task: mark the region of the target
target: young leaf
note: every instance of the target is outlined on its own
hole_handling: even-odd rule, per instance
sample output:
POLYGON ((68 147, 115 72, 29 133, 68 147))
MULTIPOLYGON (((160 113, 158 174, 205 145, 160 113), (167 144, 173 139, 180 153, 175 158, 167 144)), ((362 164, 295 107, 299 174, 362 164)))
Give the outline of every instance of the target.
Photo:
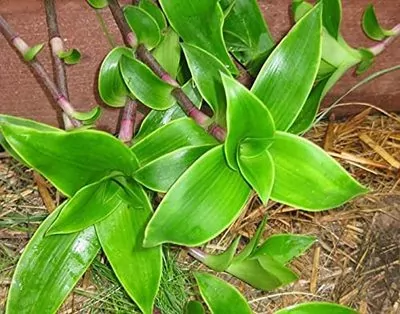
POLYGON ((238 71, 235 66, 228 53, 223 40, 222 30, 223 22, 223 13, 219 5, 218 0, 210 0, 206 1, 200 0, 194 0, 190 1, 184 0, 161 0, 160 3, 165 14, 171 25, 184 41, 186 43, 194 45, 205 50, 220 60, 231 73, 238 74, 238 71))
POLYGON ((245 156, 245 151, 242 152, 243 157, 249 157, 257 155, 266 149, 271 143, 275 130, 274 122, 268 110, 262 102, 237 81, 227 76, 222 75, 222 79, 227 99, 228 106, 227 111, 227 135, 224 147, 228 165, 234 169, 238 169, 237 158, 239 151, 241 145, 247 146, 249 153, 245 156))
POLYGON ((191 301, 188 302, 185 308, 185 314, 205 314, 205 311, 202 304, 200 302, 191 300, 191 301))
POLYGON ((79 63, 79 62, 81 58, 81 54, 79 50, 77 49, 72 49, 65 51, 60 51, 62 52, 58 53, 58 57, 64 61, 64 63, 68 64, 69 65, 73 65, 79 63))
POLYGON ((99 251, 100 246, 94 228, 90 227, 81 232, 65 235, 57 235, 49 237, 45 236, 46 231, 56 218, 63 204, 42 223, 24 250, 19 260, 13 276, 6 306, 6 313, 12 314, 15 313, 55 313, 77 283, 99 251))
MULTIPOLYGON (((170 28, 168 28, 161 42, 152 52, 153 55, 160 64, 169 74, 172 78, 176 78, 179 66, 180 59, 181 53, 181 48, 179 42, 179 36, 170 28)), ((145 0, 147 1, 153 3, 149 0, 145 0)))
POLYGON ((319 0, 323 5, 323 12, 322 17, 323 25, 332 37, 338 39, 340 31, 340 27, 342 16, 342 11, 341 0, 319 0))
POLYGON ((359 75, 363 73, 369 69, 373 64, 375 60, 375 56, 370 50, 361 48, 359 50, 362 56, 362 60, 359 64, 356 70, 356 74, 359 75))
POLYGON ((220 122, 225 122, 226 107, 226 103, 224 89, 221 79, 221 73, 229 75, 229 71, 225 67, 220 61, 206 51, 198 47, 187 44, 182 44, 182 48, 187 60, 194 81, 200 93, 210 106, 216 115, 216 120, 220 122))
POLYGON ((321 33, 322 29, 321 16, 322 10, 321 5, 317 5, 300 20, 274 50, 269 57, 260 72, 252 88, 253 93, 267 106, 273 117, 275 124, 277 130, 287 130, 294 121, 301 110, 313 85, 319 66, 321 55, 321 33))
POLYGON ((338 304, 323 302, 310 302, 309 303, 305 303, 294 305, 277 311, 273 314, 317 314, 323 313, 336 314, 357 314, 358 312, 352 309, 338 304))
POLYGON ((129 176, 135 171, 138 165, 135 157, 123 143, 107 133, 91 130, 69 132, 57 131, 39 131, 31 128, 10 124, 0 124, 0 129, 7 142, 11 147, 25 162, 44 176, 58 189, 67 196, 72 196, 79 190, 86 185, 97 181, 114 172, 120 172, 129 176))
POLYGON ((393 32, 389 30, 382 28, 378 21, 375 11, 374 7, 371 3, 365 10, 363 15, 362 22, 362 27, 366 35, 370 38, 377 41, 380 41, 384 39, 389 36, 393 36, 393 32))
POLYGON ((167 23, 164 15, 161 10, 153 1, 149 0, 140 0, 139 5, 139 7, 145 11, 156 21, 158 25, 160 30, 162 31, 167 27, 167 23))
POLYGON ((275 137, 274 144, 268 149, 273 158, 275 166, 275 180, 270 199, 292 206, 302 209, 312 211, 319 211, 337 207, 357 196, 366 193, 368 190, 351 177, 340 165, 323 150, 319 147, 306 139, 287 133, 281 132, 277 132, 275 137))
POLYGON ((36 56, 42 49, 44 45, 45 44, 38 44, 30 48, 24 53, 23 57, 25 61, 32 61, 36 56))
POLYGON ((110 179, 106 179, 86 186, 80 190, 68 201, 55 221, 51 226, 47 232, 47 236, 58 234, 66 234, 80 231, 104 219, 124 203, 122 192, 123 194, 124 192, 118 184, 110 179))
POLYGON ((145 248, 142 246, 145 227, 152 214, 151 206, 146 195, 139 185, 133 183, 131 187, 141 198, 141 203, 135 205, 143 209, 133 208, 126 204, 117 209, 105 219, 95 225, 96 231, 103 249, 117 277, 128 294, 145 314, 151 314, 155 298, 160 285, 162 266, 162 256, 161 247, 145 248))
POLYGON ((127 22, 130 27, 135 33, 138 39, 138 42, 143 44, 150 50, 157 46, 161 39, 161 32, 156 20, 147 12, 143 9, 137 6, 130 5, 126 5, 123 10, 125 18, 127 22))
POLYGON ((100 68, 98 82, 98 86, 99 94, 102 100, 108 105, 114 107, 121 107, 125 106, 126 98, 130 93, 125 84, 121 75, 119 67, 119 62, 122 56, 124 55, 129 57, 133 57, 133 52, 131 49, 124 47, 116 47, 105 57, 100 68))
POLYGON ((89 5, 96 9, 100 9, 104 8, 108 6, 108 0, 88 0, 86 1, 90 4, 89 5))
POLYGON ((223 280, 210 274, 204 273, 195 273, 195 277, 201 294, 210 310, 214 314, 224 313, 225 314, 251 314, 252 312, 247 302, 237 289, 223 280))
POLYGON ((120 63, 120 68, 122 76, 126 85, 132 94, 144 104, 153 109, 160 110, 164 110, 169 108, 173 105, 175 101, 171 93, 174 87, 165 82, 159 78, 143 63, 133 58, 122 56, 120 63))
POLYGON ((186 146, 216 145, 218 142, 203 129, 195 123, 192 119, 186 118, 180 118, 182 119, 175 120, 153 132, 133 145, 131 149, 132 151, 138 159, 141 166, 143 166, 152 161, 164 155, 186 146))
POLYGON ((229 168, 224 158, 222 144, 209 151, 201 157, 178 179, 165 196, 146 228, 145 243, 146 247, 154 246, 165 242, 189 246, 196 246, 208 241, 216 236, 230 225, 240 214, 250 195, 250 189, 238 173, 229 168))
POLYGON ((206 255, 202 261, 203 264, 216 271, 221 272, 226 270, 230 265, 233 259, 237 249, 240 240, 240 236, 235 239, 227 249, 222 253, 217 255, 207 254, 206 255))
POLYGON ((88 125, 92 124, 100 118, 101 114, 101 108, 98 106, 96 106, 88 112, 75 112, 72 116, 76 119, 82 121, 84 125, 88 125))
POLYGON ((216 145, 204 145, 202 146, 186 146, 173 151, 162 156, 152 161, 141 168, 134 174, 134 179, 151 190, 166 193, 179 177, 201 156, 216 145))

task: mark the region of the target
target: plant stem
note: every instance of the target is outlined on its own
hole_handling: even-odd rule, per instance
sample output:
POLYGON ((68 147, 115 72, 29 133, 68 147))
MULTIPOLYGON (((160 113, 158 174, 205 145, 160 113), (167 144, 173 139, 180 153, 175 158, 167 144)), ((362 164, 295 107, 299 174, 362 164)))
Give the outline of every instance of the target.
POLYGON ((135 33, 131 30, 129 26, 125 21, 125 19, 121 8, 117 0, 109 0, 109 8, 120 31, 123 36, 124 41, 126 45, 131 47, 135 49, 137 46, 137 38, 135 33))
MULTIPOLYGON (((75 113, 75 109, 73 107, 69 102, 64 95, 58 88, 48 74, 40 62, 35 58, 30 61, 26 61, 31 67, 34 73, 40 80, 51 95, 57 104, 68 116, 68 117, 73 118, 73 114, 75 113)), ((27 52, 30 48, 23 39, 16 34, 12 29, 5 19, 0 14, 0 31, 4 36, 9 43, 15 47, 22 56, 27 52)), ((74 126, 79 126, 80 122, 75 120, 77 125, 74 126)))
POLYGON ((389 37, 387 38, 383 41, 373 46, 368 49, 376 56, 383 52, 395 39, 397 37, 400 35, 400 24, 398 24, 393 28, 390 30, 394 33, 389 37))
POLYGON ((125 106, 123 110, 122 116, 120 124, 120 129, 118 137, 121 141, 128 145, 131 143, 133 137, 134 127, 137 111, 137 104, 138 106, 137 100, 132 99, 128 98, 125 106))

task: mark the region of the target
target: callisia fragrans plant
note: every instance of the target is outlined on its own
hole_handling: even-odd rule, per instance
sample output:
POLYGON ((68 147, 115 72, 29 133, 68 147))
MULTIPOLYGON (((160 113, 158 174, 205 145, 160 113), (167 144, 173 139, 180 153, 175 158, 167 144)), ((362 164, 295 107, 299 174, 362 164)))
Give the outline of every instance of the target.
MULTIPOLYGON (((296 281, 299 276, 287 266, 291 260, 304 253, 317 239, 311 235, 278 234, 262 240, 266 217, 253 237, 237 254, 240 238, 236 239, 225 252, 218 255, 208 254, 197 248, 220 235, 243 213, 252 199, 257 197, 266 205, 270 200, 302 210, 314 212, 335 208, 368 191, 320 147, 300 136, 314 125, 320 104, 326 94, 345 72, 354 67, 358 73, 366 71, 375 58, 400 31, 399 26, 387 31, 380 26, 372 6, 365 11, 363 25, 366 34, 380 42, 372 48, 351 48, 341 36, 341 0, 320 0, 314 5, 304 1, 294 0, 292 6, 295 25, 278 44, 273 40, 255 0, 160 0, 157 4, 149 0, 140 0, 121 8, 116 0, 87 0, 95 10, 109 8, 127 45, 114 47, 102 61, 98 75, 98 93, 104 104, 123 110, 118 137, 96 129, 95 123, 101 112, 100 106, 88 112, 77 112, 69 101, 65 85, 65 65, 79 62, 80 53, 77 49, 64 50, 55 17, 54 1, 45 0, 50 39, 57 80, 52 81, 37 58, 43 44, 29 47, 0 16, 0 30, 22 55, 62 110, 66 130, 7 115, 0 115, 0 144, 17 160, 41 174, 65 197, 65 201, 42 223, 24 250, 13 277, 6 305, 6 313, 55 313, 96 257, 103 253, 125 291, 143 313, 152 314, 162 275, 163 251, 172 245, 184 247, 195 258, 217 272, 226 272, 262 291, 269 291, 296 281), (255 79, 250 88, 235 80, 240 68, 255 79), (143 111, 147 113, 139 128, 135 128, 136 117, 143 111)), ((204 304, 213 313, 252 313, 249 305, 236 288, 211 274, 197 272, 194 276, 204 302, 188 300, 185 313, 205 313, 204 304)), ((334 304, 315 302, 291 306, 275 313, 356 313, 351 309, 334 304)))

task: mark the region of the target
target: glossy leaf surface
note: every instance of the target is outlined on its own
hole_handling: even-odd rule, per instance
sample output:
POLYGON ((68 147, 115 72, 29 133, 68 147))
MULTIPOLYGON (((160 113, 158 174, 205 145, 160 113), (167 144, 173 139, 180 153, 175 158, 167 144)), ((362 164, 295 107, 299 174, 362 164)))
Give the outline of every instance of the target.
POLYGON ((230 58, 224 43, 222 32, 223 20, 223 13, 219 5, 218 0, 207 0, 209 1, 197 0, 190 1, 184 0, 161 0, 160 3, 171 25, 184 41, 186 43, 194 45, 207 51, 220 60, 231 73, 238 74, 238 71, 230 58))
POLYGON ((165 29, 167 27, 167 23, 164 15, 161 10, 153 1, 149 0, 140 0, 139 5, 139 7, 145 11, 157 22, 158 26, 161 31, 165 29))
POLYGON ((112 50, 109 53, 103 61, 99 71, 98 86, 99 94, 101 98, 107 105, 115 107, 124 107, 126 100, 126 98, 130 93, 125 84, 122 78, 119 67, 119 62, 123 54, 124 55, 129 57, 133 57, 133 52, 131 49, 124 47, 117 47, 112 50))
POLYGON ((72 115, 73 117, 74 118, 78 120, 83 121, 83 124, 88 125, 93 124, 96 120, 100 118, 101 114, 101 108, 98 106, 94 107, 94 108, 87 112, 76 112, 72 115))
POLYGON ((71 196, 84 186, 97 181, 114 172, 120 172, 130 176, 137 167, 137 162, 134 155, 117 139, 106 133, 91 130, 68 132, 59 131, 55 132, 40 131, 25 127, 8 124, 1 124, 1 131, 7 142, 12 148, 25 162, 44 176, 58 189, 67 196, 71 196))
POLYGON ((156 20, 150 14, 140 7, 132 5, 126 5, 123 10, 125 18, 128 24, 137 36, 138 42, 144 44, 148 49, 152 49, 157 46, 161 39, 161 32, 156 20))
POLYGON ((65 51, 61 51, 58 55, 58 57, 64 61, 65 64, 72 65, 79 63, 81 58, 81 54, 79 50, 74 48, 65 51))
POLYGON ((381 40, 385 39, 385 37, 393 35, 393 33, 389 30, 382 28, 378 21, 375 11, 374 7, 371 3, 366 9, 364 12, 362 20, 362 27, 366 35, 370 38, 377 41, 381 41, 381 40))
POLYGON ((145 314, 151 314, 153 307, 155 297, 159 288, 161 278, 162 262, 162 255, 160 246, 152 248, 145 248, 142 246, 145 227, 152 214, 151 206, 146 195, 139 185, 134 184, 130 187, 141 197, 141 204, 133 203, 129 205, 124 204, 105 219, 95 225, 96 231, 103 249, 117 277, 128 294, 145 314))
POLYGON ((38 44, 34 46, 29 48, 24 54, 23 57, 25 61, 32 61, 43 48, 44 44, 38 44))
POLYGON ((332 37, 337 38, 339 37, 342 14, 341 0, 319 0, 323 5, 323 13, 322 15, 323 25, 332 37))
POLYGON ((273 117, 275 124, 277 130, 287 130, 294 121, 301 110, 313 85, 319 66, 321 55, 321 32, 322 28, 321 17, 322 10, 321 5, 317 5, 298 22, 274 50, 266 61, 257 78, 252 88, 253 93, 267 106, 273 117))
POLYGON ((214 314, 224 313, 229 314, 251 314, 252 312, 247 302, 237 289, 225 281, 213 275, 205 273, 195 273, 195 277, 201 294, 210 310, 214 314))
POLYGON ((216 236, 229 226, 240 214, 250 195, 250 189, 239 174, 228 167, 225 160, 221 144, 209 151, 196 161, 174 184, 163 199, 147 227, 145 241, 145 246, 154 246, 165 242, 191 246, 196 246, 206 242, 216 236))
POLYGON ((121 57, 120 66, 122 76, 126 85, 133 95, 144 104, 152 109, 163 110, 167 109, 173 105, 175 101, 171 93, 174 87, 168 84, 155 75, 145 64, 133 58, 121 57))
POLYGON ((306 139, 287 133, 281 132, 277 132, 275 137, 274 144, 268 149, 273 158, 275 166, 275 182, 271 194, 271 199, 292 206, 305 210, 316 211, 337 207, 357 196, 366 193, 368 190, 361 185, 346 172, 338 163, 319 147, 306 139))
POLYGON ((275 312, 274 314, 318 314, 322 313, 337 314, 357 314, 358 312, 350 308, 337 304, 333 303, 321 302, 311 302, 309 303, 304 303, 291 306, 280 310, 275 312))
POLYGON ((60 208, 58 208, 42 223, 24 250, 19 260, 12 280, 7 302, 6 307, 6 313, 10 314, 19 313, 55 313, 80 279, 99 251, 100 247, 94 228, 92 227, 80 232, 66 235, 45 236, 46 231, 56 218, 59 212, 60 208))
POLYGON ((141 168, 134 174, 134 178, 143 185, 152 190, 164 193, 166 193, 169 189, 184 172, 201 156, 213 147, 215 145, 206 145, 202 146, 188 146, 175 150, 156 159, 141 168))

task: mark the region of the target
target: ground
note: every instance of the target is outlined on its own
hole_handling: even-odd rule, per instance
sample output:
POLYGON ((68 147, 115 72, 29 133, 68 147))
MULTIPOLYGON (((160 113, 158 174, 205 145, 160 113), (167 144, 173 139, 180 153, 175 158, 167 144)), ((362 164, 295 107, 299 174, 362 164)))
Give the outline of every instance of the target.
MULTIPOLYGON (((220 237, 205 247, 204 250, 217 252, 227 247, 234 237, 241 233, 244 243, 254 233, 262 217, 268 214, 268 223, 263 236, 286 232, 316 235, 319 241, 305 254, 291 263, 292 268, 300 275, 300 280, 292 285, 276 291, 262 293, 225 274, 219 274, 237 286, 247 298, 256 313, 273 313, 276 309, 293 304, 312 300, 337 302, 355 308, 361 313, 400 313, 400 117, 392 114, 372 115, 368 110, 360 114, 343 122, 321 122, 307 134, 308 138, 324 148, 348 169, 353 176, 372 190, 369 194, 352 201, 340 208, 320 213, 310 213, 273 203, 263 206, 255 198, 248 209, 236 223, 220 237)), ((38 175, 14 161, 5 152, 0 154, 0 313, 4 306, 12 274, 21 252, 34 231, 50 210, 60 202, 60 196, 38 175)), ((135 307, 120 287, 103 257, 99 256, 62 308, 60 313, 131 313, 135 311, 135 307)), ((179 314, 187 298, 197 298, 190 272, 196 269, 207 270, 204 266, 194 261, 183 251, 173 247, 167 257, 161 293, 157 300, 157 307, 165 314, 179 314)))

